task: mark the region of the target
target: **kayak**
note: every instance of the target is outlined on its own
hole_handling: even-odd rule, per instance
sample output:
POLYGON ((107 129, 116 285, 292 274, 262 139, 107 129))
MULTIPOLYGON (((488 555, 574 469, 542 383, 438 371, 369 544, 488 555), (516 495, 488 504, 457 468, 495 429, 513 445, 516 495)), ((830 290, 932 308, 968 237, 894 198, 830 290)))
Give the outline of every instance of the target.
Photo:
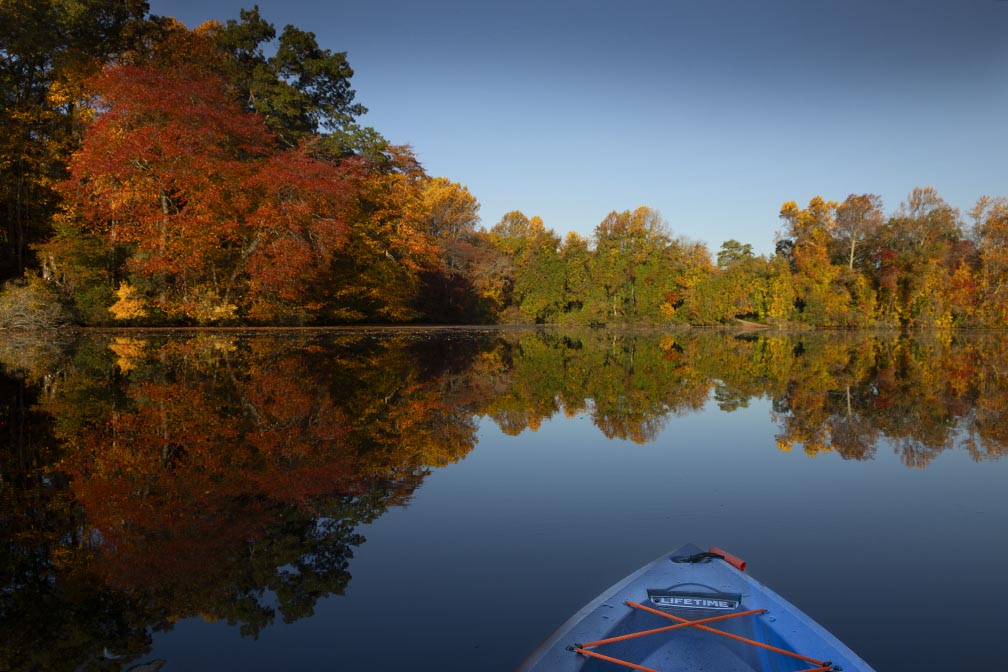
POLYGON ((689 544, 661 557, 617 583, 568 620, 518 668, 518 672, 600 672, 633 669, 648 672, 686 672, 702 670, 724 672, 875 672, 868 664, 824 628, 772 590, 745 573, 747 563, 716 547, 706 551, 689 544))

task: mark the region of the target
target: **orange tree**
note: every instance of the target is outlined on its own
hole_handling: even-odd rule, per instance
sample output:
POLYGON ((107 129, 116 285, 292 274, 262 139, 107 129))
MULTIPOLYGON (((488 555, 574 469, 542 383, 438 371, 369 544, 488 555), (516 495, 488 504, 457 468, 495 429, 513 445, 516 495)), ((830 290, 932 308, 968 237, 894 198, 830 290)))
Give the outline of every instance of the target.
POLYGON ((80 226, 99 235, 107 245, 124 249, 127 259, 118 279, 135 283, 149 297, 152 308, 170 317, 203 323, 246 314, 269 318, 275 316, 278 302, 303 302, 302 289, 321 272, 347 239, 349 202, 360 172, 353 160, 335 164, 314 158, 309 144, 281 152, 261 117, 241 111, 222 79, 214 73, 186 65, 158 68, 124 65, 111 68, 94 81, 97 117, 86 133, 81 149, 70 159, 70 177, 60 187, 80 226))

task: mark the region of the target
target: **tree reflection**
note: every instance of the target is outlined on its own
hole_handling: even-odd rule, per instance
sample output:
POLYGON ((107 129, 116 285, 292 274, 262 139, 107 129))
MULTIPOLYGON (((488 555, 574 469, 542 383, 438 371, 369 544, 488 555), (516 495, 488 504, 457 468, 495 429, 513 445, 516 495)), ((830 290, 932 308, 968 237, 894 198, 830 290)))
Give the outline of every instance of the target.
POLYGON ((994 337, 952 338, 946 335, 914 338, 865 336, 858 342, 819 334, 801 337, 801 357, 795 357, 787 377, 786 392, 774 396, 774 420, 779 423, 778 446, 786 450, 799 443, 810 456, 833 450, 845 459, 871 459, 883 439, 895 449, 906 466, 925 467, 945 450, 963 445, 974 456, 1000 454, 1005 441, 992 435, 995 426, 980 420, 979 411, 1001 395, 1005 380, 1002 372, 1007 353, 1004 342, 994 337), (981 361, 989 375, 985 376, 978 366, 981 361))
POLYGON ((4 451, 3 524, 0 669, 73 669, 133 660, 149 650, 150 632, 194 615, 239 625, 243 633, 254 636, 278 617, 289 622, 311 615, 318 599, 345 591, 353 549, 365 541, 356 529, 407 501, 430 469, 462 458, 475 445, 475 415, 447 386, 456 373, 445 360, 439 368, 418 356, 416 344, 402 338, 351 339, 347 344, 309 337, 274 339, 209 335, 180 340, 134 336, 86 341, 34 386, 5 377, 5 427, 16 440, 4 451))
POLYGON ((618 333, 600 331, 387 332, 201 333, 178 338, 155 332, 82 337, 76 344, 0 351, 7 372, 0 386, 0 670, 116 668, 148 652, 152 633, 190 616, 230 622, 252 637, 278 619, 289 622, 311 615, 319 599, 345 591, 361 526, 408 501, 430 470, 461 460, 476 444, 479 417, 495 423, 509 436, 535 430, 555 415, 587 415, 606 438, 638 443, 656 441, 678 416, 706 409, 737 413, 755 399, 770 400, 778 448, 870 461, 882 447, 892 447, 906 466, 924 468, 946 449, 962 448, 975 460, 1001 458, 1008 444, 1008 343, 999 335, 933 335, 736 332, 618 333))
POLYGON ((506 356, 501 357, 497 374, 510 380, 503 393, 490 400, 482 410, 507 434, 516 435, 526 430, 537 430, 542 422, 562 410, 567 416, 587 412, 606 438, 646 443, 654 440, 673 415, 702 409, 710 393, 712 381, 700 373, 693 360, 684 355, 675 338, 660 338, 602 332, 569 333, 539 332, 524 335, 506 344, 506 356))
POLYGON ((964 334, 834 333, 710 332, 693 330, 669 334, 546 331, 513 336, 499 347, 491 373, 501 382, 481 410, 509 436, 537 428, 556 413, 588 413, 605 437, 644 443, 653 441, 676 415, 698 411, 711 399, 721 411, 730 412, 746 407, 753 398, 771 399, 780 450, 799 448, 810 456, 832 452, 851 460, 872 460, 883 441, 894 448, 906 466, 925 467, 945 450, 962 446, 974 459, 999 458, 1008 446, 1008 342, 998 334, 964 334))

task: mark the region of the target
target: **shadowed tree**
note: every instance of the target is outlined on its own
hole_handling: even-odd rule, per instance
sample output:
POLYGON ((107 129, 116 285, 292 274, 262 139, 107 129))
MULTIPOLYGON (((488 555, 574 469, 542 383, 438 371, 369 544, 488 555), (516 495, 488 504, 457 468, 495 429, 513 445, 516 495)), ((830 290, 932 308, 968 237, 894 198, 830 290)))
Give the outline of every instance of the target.
POLYGON ((58 208, 58 198, 52 187, 64 176, 66 156, 77 147, 82 119, 80 107, 84 79, 100 70, 107 60, 127 50, 148 7, 144 0, 3 0, 0 4, 0 178, 0 280, 21 276, 33 261, 30 247, 45 240, 51 233, 51 218, 58 208))

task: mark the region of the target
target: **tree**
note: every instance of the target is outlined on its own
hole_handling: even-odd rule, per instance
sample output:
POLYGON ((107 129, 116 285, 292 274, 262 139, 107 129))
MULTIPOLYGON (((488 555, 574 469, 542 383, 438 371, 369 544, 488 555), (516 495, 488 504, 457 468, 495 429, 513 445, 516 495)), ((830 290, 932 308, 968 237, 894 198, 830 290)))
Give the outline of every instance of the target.
POLYGON ((789 250, 791 262, 796 271, 809 276, 819 276, 828 275, 829 258, 828 251, 836 224, 835 215, 837 205, 836 201, 826 201, 820 196, 813 196, 806 209, 800 209, 795 201, 790 201, 783 204, 779 216, 788 224, 782 239, 788 242, 785 247, 789 250))
POLYGON ((752 245, 748 244, 743 244, 736 240, 732 239, 722 243, 717 255, 717 266, 722 269, 727 268, 733 264, 754 257, 752 245))
POLYGON ((795 307, 794 277, 786 260, 779 255, 768 258, 763 256, 744 258, 732 262, 726 267, 704 275, 677 313, 682 316, 682 321, 689 324, 713 324, 732 323, 738 318, 766 323, 780 323, 792 318, 795 307))
POLYGON ((540 217, 534 217, 529 221, 529 238, 522 243, 521 252, 516 261, 514 296, 519 308, 525 317, 536 323, 555 322, 564 306, 565 272, 565 265, 560 253, 561 240, 552 229, 546 229, 540 217))
POLYGON ((959 213, 941 198, 934 187, 915 187, 901 204, 898 212, 888 223, 890 241, 894 244, 894 248, 901 252, 913 251, 928 252, 945 242, 960 240, 962 234, 959 213))
POLYGON ((519 211, 512 211, 505 214, 500 221, 491 228, 489 235, 497 249, 512 260, 513 268, 510 301, 519 313, 510 319, 540 323, 557 321, 564 307, 565 277, 565 265, 560 253, 561 240, 552 229, 547 229, 540 217, 534 216, 530 219, 519 211))
POLYGON ((525 214, 517 210, 506 212, 497 223, 490 229, 489 234, 499 248, 511 255, 515 256, 520 253, 521 248, 530 235, 530 220, 525 214))
POLYGON ((852 321, 850 291, 841 281, 839 269, 831 263, 830 251, 834 243, 837 203, 816 196, 809 200, 808 208, 800 209, 794 201, 787 202, 781 207, 780 216, 788 225, 782 240, 788 244, 778 248, 785 250, 794 275, 795 304, 799 318, 808 323, 821 326, 849 325, 852 321))
POLYGON ((125 50, 148 6, 144 0, 3 0, 0 7, 0 183, 0 278, 20 277, 32 262, 30 247, 45 240, 51 231, 50 220, 59 203, 53 185, 63 177, 66 156, 76 148, 81 121, 79 106, 82 81, 99 70, 107 59, 125 50))
POLYGON ((424 221, 420 229, 440 250, 440 258, 436 264, 430 264, 422 271, 416 306, 423 320, 438 322, 460 323, 486 323, 498 312, 482 280, 488 279, 486 261, 492 266, 494 258, 500 256, 485 234, 478 234, 475 227, 479 220, 479 203, 466 187, 443 177, 422 179, 419 189, 424 221))
POLYGON ((946 288, 963 255, 953 254, 953 249, 963 236, 958 211, 947 204, 933 187, 915 187, 896 213, 878 232, 879 259, 875 266, 876 282, 889 298, 887 302, 895 314, 890 318, 905 325, 950 327, 957 318, 953 311, 946 288))
MULTIPOLYGON (((793 302, 793 295, 787 294, 782 297, 775 268, 787 264, 777 256, 773 260, 753 256, 749 245, 743 246, 736 241, 726 241, 719 253, 719 268, 702 279, 680 313, 692 324, 716 324, 733 322, 737 318, 765 321, 780 321, 787 318, 793 302)), ((783 271, 788 281, 785 286, 790 287, 790 274, 785 267, 783 271)))
POLYGON ((574 322, 582 322, 584 318, 584 308, 591 295, 594 284, 591 274, 591 264, 592 252, 589 248, 589 240, 575 232, 569 232, 565 238, 561 250, 561 256, 564 266, 564 288, 563 311, 564 319, 574 322))
MULTIPOLYGON (((335 52, 319 47, 315 34, 289 25, 282 31, 273 54, 267 57, 262 45, 276 39, 275 28, 260 17, 258 6, 250 10, 241 10, 239 21, 230 20, 223 26, 210 24, 207 31, 230 58, 226 66, 229 81, 235 83, 246 110, 260 114, 266 119, 268 127, 289 146, 296 146, 305 136, 322 131, 341 134, 341 139, 350 141, 359 129, 355 125, 355 118, 366 113, 366 108, 354 102, 355 94, 349 83, 353 73, 344 52, 335 52)), ((344 149, 352 150, 349 141, 344 149)))
POLYGON ((59 187, 83 228, 100 234, 109 246, 123 246, 129 250, 125 268, 164 314, 204 322, 233 318, 246 310, 261 319, 272 316, 260 308, 272 299, 305 304, 304 287, 323 271, 348 237, 348 215, 361 170, 353 161, 336 165, 313 158, 310 144, 279 152, 275 140, 258 116, 242 112, 229 94, 227 84, 214 73, 184 65, 157 69, 125 65, 111 68, 92 83, 99 100, 97 120, 89 127, 80 150, 70 160, 70 178, 59 187))
POLYGON ((843 244, 844 255, 847 260, 848 268, 853 269, 859 252, 858 248, 866 241, 872 238, 884 222, 881 197, 874 194, 865 194, 857 195, 851 194, 836 209, 836 235, 838 242, 843 244))
POLYGON ((483 321, 497 322, 509 306, 514 282, 514 259, 499 249, 492 235, 482 231, 473 236, 470 259, 466 267, 466 277, 470 279, 475 294, 476 306, 475 314, 483 321))
POLYGON ((374 130, 356 123, 365 108, 355 101, 346 54, 321 48, 314 34, 289 25, 279 33, 252 8, 226 24, 209 22, 192 31, 171 18, 148 16, 143 0, 6 0, 0 6, 0 206, 6 218, 0 233, 0 276, 21 275, 31 263, 27 251, 38 251, 42 277, 59 285, 77 319, 93 325, 121 319, 156 322, 167 319, 203 323, 245 319, 286 322, 414 319, 420 315, 420 276, 435 277, 443 266, 456 276, 467 254, 459 246, 473 244, 479 204, 466 188, 445 178, 429 179, 408 148, 392 146, 374 130))
POLYGON ((317 159, 312 153, 312 145, 306 141, 299 147, 273 155, 252 174, 250 182, 254 208, 243 225, 235 231, 239 238, 237 249, 228 250, 221 269, 230 272, 223 299, 228 300, 245 288, 250 318, 268 322, 280 319, 302 322, 320 319, 330 307, 326 291, 344 287, 334 275, 333 267, 355 241, 355 233, 361 228, 356 222, 357 199, 363 178, 363 166, 352 160, 337 165, 317 159), (240 284, 247 279, 247 287, 240 284))
POLYGON ((435 177, 425 181, 422 187, 422 197, 424 206, 427 210, 427 232, 439 240, 457 240, 461 237, 471 235, 479 221, 479 203, 466 187, 443 177, 435 177))
POLYGON ((365 161, 366 174, 359 186, 350 217, 352 223, 344 249, 334 258, 329 279, 315 288, 327 320, 338 322, 372 320, 400 322, 415 319, 419 315, 415 306, 420 288, 420 273, 438 267, 443 252, 437 240, 428 234, 429 212, 423 198, 423 189, 428 177, 408 146, 389 146, 389 167, 377 167, 365 161))
POLYGON ((667 291, 672 287, 665 288, 667 277, 664 261, 672 240, 668 225, 656 210, 642 206, 632 211, 610 212, 594 231, 595 249, 592 259, 592 272, 604 295, 605 306, 600 318, 604 316, 614 320, 635 320, 646 315, 657 319, 660 301, 655 302, 652 296, 642 297, 641 294, 663 296, 665 291, 649 292, 656 284, 667 291))
POLYGON ((985 315, 988 322, 1001 326, 1008 324, 1008 198, 997 198, 981 197, 970 213, 974 220, 974 237, 980 259, 979 275, 985 315))

